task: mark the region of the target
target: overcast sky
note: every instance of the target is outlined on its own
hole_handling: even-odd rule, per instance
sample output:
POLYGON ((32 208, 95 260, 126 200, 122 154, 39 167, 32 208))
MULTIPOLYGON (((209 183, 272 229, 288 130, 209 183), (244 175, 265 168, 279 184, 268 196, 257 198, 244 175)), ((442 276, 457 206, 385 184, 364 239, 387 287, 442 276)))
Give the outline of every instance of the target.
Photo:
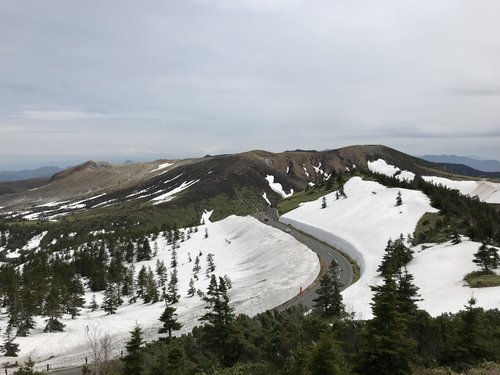
POLYGON ((118 161, 197 156, 260 149, 278 152, 295 148, 320 150, 356 144, 384 144, 414 155, 451 153, 500 159, 500 0, 379 1, 375 0, 172 0, 161 1, 91 0, 80 1, 54 0, 1 0, 0 5, 0 170, 69 163, 92 159, 118 161))

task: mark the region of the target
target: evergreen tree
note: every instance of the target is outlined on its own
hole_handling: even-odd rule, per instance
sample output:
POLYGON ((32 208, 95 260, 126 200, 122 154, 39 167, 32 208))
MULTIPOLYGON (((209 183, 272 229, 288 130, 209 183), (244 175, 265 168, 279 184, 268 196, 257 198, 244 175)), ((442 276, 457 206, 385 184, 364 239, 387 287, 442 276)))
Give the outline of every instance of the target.
POLYGON ((46 332, 63 331, 64 325, 59 320, 63 314, 63 309, 59 292, 58 286, 53 282, 51 286, 44 305, 43 308, 43 315, 47 317, 46 326, 44 330, 46 332))
POLYGON ((323 196, 322 199, 321 208, 323 209, 327 207, 327 205, 326 196, 323 196))
POLYGON ((79 316, 79 309, 83 307, 85 303, 84 294, 84 288, 80 278, 75 276, 70 279, 67 288, 67 293, 65 301, 66 312, 71 315, 71 319, 75 319, 78 314, 79 316))
POLYGON ((214 258, 214 254, 209 253, 207 256, 206 260, 207 262, 206 274, 207 276, 215 271, 215 265, 214 258))
POLYGON ((199 256, 196 256, 193 269, 194 274, 196 275, 201 269, 200 263, 199 256))
POLYGON ((95 312, 99 307, 99 305, 97 303, 95 294, 93 294, 91 302, 89 306, 89 307, 93 313, 94 310, 95 312))
POLYGON ((167 273, 167 269, 163 261, 157 260, 156 265, 156 273, 158 277, 158 284, 160 288, 166 287, 166 283, 168 278, 167 273))
POLYGON ((187 293, 189 297, 193 297, 196 292, 196 288, 194 286, 194 281, 191 277, 189 284, 189 288, 187 293))
POLYGON ((174 268, 170 275, 170 280, 168 284, 166 299, 170 304, 174 304, 178 302, 180 297, 178 293, 178 282, 177 269, 174 268))
POLYGON ((126 246, 125 253, 125 260, 129 263, 133 263, 134 261, 134 256, 135 250, 134 246, 132 242, 128 242, 126 246))
POLYGON ((127 355, 121 360, 124 362, 123 375, 140 375, 144 372, 143 354, 142 349, 144 342, 142 334, 142 330, 140 326, 136 324, 131 334, 130 340, 126 344, 127 355))
POLYGON ((43 373, 38 371, 34 371, 34 367, 35 363, 30 359, 32 358, 28 358, 28 360, 24 363, 25 364, 20 366, 18 370, 14 372, 14 375, 43 375, 43 373))
POLYGON ((176 331, 181 329, 182 325, 178 322, 176 316, 177 316, 175 307, 169 306, 167 305, 164 311, 159 319, 162 323, 163 321, 163 326, 159 329, 158 333, 163 334, 168 333, 168 337, 172 337, 172 331, 176 331))
POLYGON ((5 356, 16 357, 17 357, 17 353, 19 352, 19 344, 15 343, 14 342, 15 337, 12 336, 12 327, 8 325, 6 329, 5 336, 5 338, 2 346, 0 346, 0 350, 2 350, 3 351, 5 356))
POLYGON ((119 305, 119 298, 117 292, 117 288, 116 284, 109 284, 105 292, 103 301, 102 308, 107 314, 108 315, 115 314, 117 309, 119 305))
POLYGON ((455 230, 452 237, 451 242, 454 245, 456 245, 462 242, 461 238, 457 231, 455 230))
POLYGON ((146 236, 143 241, 142 246, 138 246, 137 251, 137 261, 140 262, 138 261, 150 260, 152 255, 152 253, 148 238, 146 236))
POLYGON ((177 266, 177 252, 176 250, 177 246, 173 246, 172 248, 171 259, 171 266, 172 268, 176 268, 177 266))
POLYGON ((321 335, 320 339, 314 346, 311 353, 309 361, 309 367, 311 375, 346 375, 350 372, 348 372, 345 358, 338 342, 335 338, 335 336, 332 331, 327 331, 321 335))
POLYGON ((486 272, 490 272, 490 270, 498 268, 500 262, 500 258, 497 249, 493 247, 488 247, 484 242, 478 250, 474 255, 473 262, 479 266, 486 272))
POLYGON ((413 257, 413 251, 408 247, 405 244, 402 234, 399 238, 394 241, 389 240, 381 263, 377 270, 382 276, 393 275, 399 269, 405 266, 413 257))
POLYGON ((186 362, 184 350, 175 342, 170 343, 168 350, 166 368, 169 375, 185 375, 185 362, 186 362))
POLYGON ((396 375, 411 374, 411 366, 416 357, 416 341, 408 337, 408 326, 409 322, 407 314, 403 314, 399 311, 398 290, 397 284, 393 275, 384 275, 384 284, 371 288, 374 293, 372 305, 373 319, 367 322, 367 329, 365 337, 365 344, 360 356, 360 362, 358 366, 358 371, 367 374, 396 375))
POLYGON ((340 293, 340 286, 338 282, 337 267, 336 261, 332 260, 328 270, 320 279, 320 286, 317 291, 317 298, 313 300, 314 304, 314 308, 321 312, 323 316, 331 318, 333 317, 340 318, 343 314, 345 309, 342 300, 342 296, 340 293))
POLYGON ((401 206, 403 202, 402 200, 402 196, 401 191, 398 191, 397 198, 396 197, 396 202, 395 206, 401 206))
POLYGON ((146 267, 143 265, 139 271, 137 278, 137 294, 140 298, 144 298, 144 294, 147 287, 147 275, 148 273, 146 267))
POLYGON ((150 303, 155 303, 159 301, 159 294, 157 288, 157 284, 154 278, 154 274, 149 266, 146 278, 146 288, 144 292, 144 302, 147 303, 152 302, 150 303))

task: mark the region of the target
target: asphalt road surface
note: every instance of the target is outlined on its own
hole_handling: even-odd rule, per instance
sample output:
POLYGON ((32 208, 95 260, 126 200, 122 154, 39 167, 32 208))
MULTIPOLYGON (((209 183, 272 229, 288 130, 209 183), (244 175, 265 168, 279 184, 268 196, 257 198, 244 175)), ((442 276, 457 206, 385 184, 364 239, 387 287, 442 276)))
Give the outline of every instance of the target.
MULTIPOLYGON (((302 232, 295 229, 291 226, 285 224, 278 221, 279 217, 277 210, 272 208, 268 208, 264 217, 262 216, 263 222, 269 225, 287 232, 299 241, 308 247, 317 254, 322 265, 323 270, 330 265, 331 261, 335 260, 339 267, 338 269, 339 281, 341 285, 341 289, 345 289, 352 283, 353 277, 353 272, 352 267, 348 259, 336 249, 302 232)), ((283 309, 294 305, 303 304, 304 306, 313 307, 313 300, 317 296, 316 291, 319 286, 318 280, 308 288, 304 288, 303 292, 288 302, 278 307, 278 309, 283 309)))

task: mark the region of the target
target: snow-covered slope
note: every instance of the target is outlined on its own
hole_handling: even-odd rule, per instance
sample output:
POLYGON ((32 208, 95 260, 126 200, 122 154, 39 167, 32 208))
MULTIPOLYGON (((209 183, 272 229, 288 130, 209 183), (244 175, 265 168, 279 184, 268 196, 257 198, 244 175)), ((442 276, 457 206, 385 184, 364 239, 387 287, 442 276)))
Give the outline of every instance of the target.
POLYGON ((280 220, 293 225, 329 243, 352 256, 356 259, 361 268, 361 276, 360 280, 345 290, 343 294, 347 308, 363 318, 371 318, 371 294, 370 285, 375 285, 380 282, 376 270, 382 258, 388 240, 397 238, 401 233, 405 236, 412 233, 420 217, 426 212, 434 212, 427 197, 421 192, 412 190, 389 188, 375 182, 363 180, 359 177, 353 177, 343 187, 348 198, 336 200, 334 192, 326 196, 327 208, 321 209, 321 200, 305 203, 298 208, 282 216, 280 220), (396 196, 401 190, 403 205, 395 207, 396 196))
POLYGON ((395 177, 400 180, 407 180, 412 182, 416 175, 412 172, 404 170, 389 164, 383 159, 378 159, 374 161, 368 161, 367 164, 368 167, 371 172, 377 173, 392 177, 395 177))
POLYGON ((495 203, 500 204, 500 183, 495 183, 487 181, 458 181, 445 178, 430 176, 423 176, 423 179, 436 185, 442 185, 451 189, 458 190, 461 194, 473 197, 478 197, 482 201, 488 203, 495 203))
MULTIPOLYGON (((193 272, 194 260, 201 250, 200 263, 202 270, 195 284, 196 288, 206 292, 209 279, 205 274, 206 256, 210 253, 214 254, 216 268, 214 273, 219 276, 228 275, 232 282, 232 288, 228 293, 236 312, 253 315, 279 305, 295 296, 302 287, 306 287, 312 283, 319 273, 319 261, 315 254, 292 237, 281 231, 268 226, 251 217, 233 217, 211 224, 208 211, 203 219, 206 225, 199 227, 199 231, 192 234, 190 239, 180 243, 180 247, 177 251, 178 263, 180 303, 176 304, 179 319, 183 325, 183 332, 190 330, 198 323, 197 319, 203 314, 204 304, 197 295, 191 297, 187 296, 188 285, 193 272), (208 238, 204 238, 206 227, 208 232, 208 238), (193 261, 188 263, 189 253, 193 261)), ((148 304, 137 303, 130 305, 126 302, 115 315, 106 316, 102 310, 91 312, 85 308, 79 318, 72 320, 66 315, 62 322, 66 325, 65 332, 55 333, 42 333, 44 325, 42 317, 37 319, 37 327, 29 337, 15 339, 21 346, 20 361, 30 356, 37 362, 47 361, 53 365, 65 365, 80 364, 88 353, 88 346, 85 339, 87 331, 97 330, 112 335, 115 354, 119 354, 129 336, 129 332, 137 321, 144 329, 148 339, 156 338, 160 324, 158 320, 164 308, 164 303, 148 304)), ((143 265, 150 266, 154 271, 156 260, 163 260, 170 270, 171 247, 161 235, 156 241, 158 255, 149 261, 135 263, 136 273, 143 265)), ((7 317, 4 313, 0 318, 0 328, 5 329, 7 317)), ((102 293, 96 293, 97 301, 101 301, 103 297, 102 293)), ((91 300, 92 293, 88 292, 86 296, 88 304, 91 300)), ((10 360, 2 357, 0 363, 10 360)))
POLYGON ((415 284, 420 288, 419 292, 423 300, 419 302, 419 306, 427 311, 432 315, 438 315, 444 312, 455 312, 461 310, 473 295, 477 300, 477 305, 487 309, 500 308, 500 287, 482 288, 471 288, 464 284, 463 278, 466 274, 479 269, 472 261, 473 255, 482 244, 470 241, 464 241, 456 245, 446 243, 432 246, 423 250, 421 246, 416 246, 414 259, 408 264, 408 269, 415 277, 415 284))
MULTIPOLYGON (((327 208, 321 210, 321 199, 305 204, 281 217, 281 221, 291 224, 322 239, 355 258, 361 266, 361 279, 345 290, 343 294, 347 308, 362 318, 372 317, 370 304, 372 296, 369 286, 378 284, 382 281, 376 270, 381 261, 388 240, 396 238, 401 233, 405 235, 413 232, 419 219, 426 212, 436 212, 430 205, 428 199, 422 192, 402 189, 388 188, 374 182, 364 181, 355 176, 347 182, 344 188, 348 198, 336 200, 334 194, 327 195, 327 208), (395 207, 395 200, 399 190, 402 194, 403 205, 395 207)), ((463 283, 464 275, 478 269, 471 259, 481 244, 465 240, 457 245, 446 244, 419 246, 414 247, 414 258, 408 265, 409 272, 414 275, 422 300, 418 305, 434 316, 446 312, 456 312, 462 309, 470 297, 475 296, 478 300, 477 305, 487 309, 500 307, 500 287, 479 289, 471 289, 463 283)))

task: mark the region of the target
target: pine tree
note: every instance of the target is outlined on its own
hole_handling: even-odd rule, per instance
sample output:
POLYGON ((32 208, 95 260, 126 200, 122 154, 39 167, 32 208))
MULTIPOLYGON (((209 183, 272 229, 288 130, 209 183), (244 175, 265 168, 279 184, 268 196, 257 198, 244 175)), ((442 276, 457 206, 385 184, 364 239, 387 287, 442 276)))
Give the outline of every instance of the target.
POLYGON ((377 270, 383 276, 389 275, 393 275, 399 269, 405 266, 413 257, 413 252, 410 248, 405 245, 403 236, 402 235, 394 241, 389 240, 381 263, 377 270))
POLYGON ((99 307, 99 305, 97 303, 95 294, 94 293, 90 304, 89 307, 92 312, 97 310, 99 307))
POLYGON ((187 292, 188 296, 191 297, 196 293, 196 288, 194 286, 194 281, 191 277, 189 284, 189 288, 187 292))
POLYGON ((176 331, 180 330, 182 326, 177 320, 176 308, 171 306, 167 306, 159 319, 164 325, 159 329, 158 333, 163 334, 168 333, 168 337, 172 337, 172 331, 176 331))
POLYGON ((144 369, 143 356, 142 348, 144 343, 142 334, 142 330, 140 326, 136 324, 136 325, 131 333, 131 338, 126 344, 127 355, 121 360, 124 362, 123 375, 141 375, 144 369))
POLYGON ((159 294, 157 288, 157 284, 154 278, 154 275, 151 269, 148 266, 148 270, 146 278, 146 287, 144 293, 144 302, 147 303, 152 302, 150 303, 155 303, 159 301, 159 294))
POLYGON ((322 198, 321 208, 323 209, 327 207, 327 203, 326 198, 324 195, 322 198))
POLYGON ((166 368, 169 375, 185 375, 185 354, 183 349, 175 342, 171 342, 168 349, 166 368))
POLYGON ((146 236, 143 241, 141 245, 137 247, 137 259, 138 263, 139 261, 150 260, 152 255, 151 253, 152 253, 148 238, 146 236))
POLYGON ((103 301, 102 308, 107 314, 108 315, 115 314, 119 304, 117 292, 117 288, 115 284, 109 284, 105 292, 103 301))
POLYGON ((396 202, 395 206, 401 206, 403 202, 402 200, 402 196, 401 191, 400 192, 399 190, 396 198, 396 202))
POLYGON ((177 255, 176 246, 174 246, 172 247, 171 260, 171 267, 173 268, 177 267, 177 255))
POLYGON ((59 288, 53 282, 51 286, 44 305, 43 308, 43 315, 47 317, 47 324, 44 330, 46 332, 63 331, 64 325, 59 320, 63 314, 63 310, 59 292, 59 288))
POLYGON ((178 282, 177 269, 175 269, 171 272, 170 276, 170 280, 168 284, 166 299, 167 299, 168 303, 173 304, 177 303, 179 300, 180 296, 178 293, 178 282))
POLYGON ((66 312, 71 315, 71 318, 74 319, 79 315, 79 309, 83 307, 85 303, 84 294, 84 289, 83 285, 81 281, 78 277, 74 276, 68 283, 66 300, 65 304, 66 308, 66 312))
POLYGON ((201 269, 200 263, 199 256, 196 256, 193 269, 194 274, 196 275, 201 269))
POLYGON ((314 304, 314 308, 321 312, 323 316, 331 318, 333 317, 340 318, 343 314, 345 310, 342 300, 342 296, 340 293, 340 286, 338 282, 337 267, 336 261, 332 260, 328 270, 320 279, 320 286, 316 292, 318 296, 313 300, 314 304))
POLYGON ((206 274, 207 276, 215 271, 214 254, 209 253, 207 256, 206 260, 207 262, 206 274))
POLYGON ((309 361, 309 369, 311 375, 347 375, 348 373, 346 361, 339 344, 332 331, 327 331, 322 334, 318 342, 314 346, 311 353, 309 361))
POLYGON ((362 373, 370 373, 384 375, 402 375, 411 374, 411 366, 416 357, 416 341, 408 337, 408 329, 409 319, 407 315, 400 312, 399 309, 400 302, 398 296, 398 287, 394 276, 386 274, 382 285, 371 288, 374 293, 372 300, 372 310, 374 318, 367 322, 367 329, 365 337, 365 344, 360 356, 360 362, 358 366, 358 371, 362 373))
POLYGON ((478 250, 474 255, 473 262, 482 268, 484 272, 489 272, 493 269, 498 268, 500 262, 500 258, 497 249, 493 247, 488 247, 484 242, 478 250))
POLYGON ((19 344, 15 343, 14 342, 15 337, 12 337, 12 328, 9 324, 6 329, 5 336, 5 338, 3 344, 0 348, 4 353, 5 356, 16 357, 20 349, 19 348, 19 344))
POLYGON ((156 273, 158 277, 158 284, 160 288, 166 287, 166 283, 168 278, 167 273, 167 269, 164 262, 159 260, 157 260, 156 265, 156 273))
POLYGON ((143 265, 139 271, 137 278, 137 294, 140 298, 144 298, 145 289, 147 288, 147 270, 145 266, 143 265))

